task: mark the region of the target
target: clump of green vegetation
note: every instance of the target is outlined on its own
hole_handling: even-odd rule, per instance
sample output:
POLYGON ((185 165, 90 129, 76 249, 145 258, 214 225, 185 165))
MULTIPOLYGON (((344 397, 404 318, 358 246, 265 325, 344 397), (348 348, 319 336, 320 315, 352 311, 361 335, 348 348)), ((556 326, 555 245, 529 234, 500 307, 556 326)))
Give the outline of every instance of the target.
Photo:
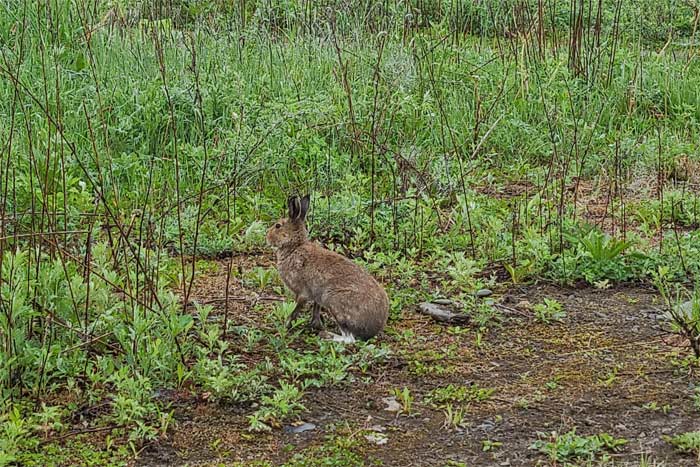
POLYGON ((392 393, 400 405, 400 413, 408 415, 412 414, 413 408, 414 398, 410 391, 409 387, 404 387, 400 389, 398 388, 393 389, 392 393))
POLYGON ((443 413, 445 417, 445 421, 443 424, 443 428, 452 429, 458 429, 463 427, 465 422, 465 412, 464 408, 460 407, 455 407, 450 403, 446 403, 444 407, 443 413))
POLYGON ((263 396, 261 400, 261 407, 248 417, 250 429, 254 431, 270 431, 272 427, 280 427, 281 422, 305 410, 304 406, 300 401, 303 396, 303 392, 296 386, 280 380, 280 388, 275 391, 271 396, 263 396))
POLYGON ((308 448, 302 452, 294 455, 283 467, 314 467, 318 466, 333 467, 363 467, 382 464, 378 461, 374 461, 370 458, 368 458, 359 450, 360 446, 358 440, 350 436, 345 436, 337 435, 335 436, 330 436, 319 446, 308 448))
POLYGON ((554 299, 544 298, 543 303, 536 304, 532 307, 537 320, 543 323, 548 324, 553 321, 562 321, 566 316, 566 314, 561 303, 554 299))
MULTIPOLYGON (((79 2, 3 2, 0 18, 0 148, 0 416, 7 426, 0 434, 3 462, 24 463, 75 425, 110 436, 110 446, 91 456, 106 463, 164 435, 173 422, 168 391, 184 390, 240 405, 255 428, 269 429, 302 413, 304 391, 370 377, 374 366, 386 362, 390 344, 360 344, 346 351, 284 324, 292 303, 269 304, 285 294, 273 268, 251 265, 245 257, 263 254, 266 228, 282 214, 285 196, 302 191, 314 193, 309 227, 314 237, 370 268, 389 288, 392 325, 429 289, 457 300, 497 281, 502 264, 515 284, 542 279, 607 287, 619 282, 646 280, 661 267, 669 283, 700 277, 699 197, 692 191, 700 137, 700 61, 694 56, 698 11, 692 2, 571 2, 504 0, 497 2, 418 2, 218 0, 152 2, 121 0, 83 5, 79 2), (225 272, 210 305, 197 305, 200 279, 225 272), (245 305, 245 323, 233 316, 234 302, 245 305), (218 269, 201 259, 223 260, 218 269)), ((454 353, 427 349, 407 358, 412 376, 445 376, 455 369, 454 353)), ((488 327, 507 321, 490 302, 468 302, 473 328, 450 331, 455 341, 472 332, 479 348, 488 327)), ((434 394, 438 404, 466 404, 483 398, 457 388, 434 394)), ((688 319, 673 321, 699 356, 696 306, 688 319)), ((538 320, 557 321, 564 311, 545 303, 538 320)), ((459 425, 459 406, 450 413, 450 425, 459 425)), ((79 455, 85 446, 65 443, 79 455)))
POLYGON ((468 386, 450 384, 446 386, 436 388, 430 391, 424 398, 425 402, 436 407, 442 407, 452 403, 463 403, 482 402, 488 400, 496 390, 489 388, 483 388, 475 383, 468 386))
POLYGON ((503 444, 504 443, 496 441, 488 440, 482 440, 482 451, 485 452, 494 451, 499 449, 503 444))
MULTIPOLYGON (((606 433, 587 436, 583 436, 577 435, 575 429, 561 435, 554 433, 548 436, 549 442, 541 439, 536 441, 531 445, 531 449, 535 449, 547 455, 549 459, 555 462, 586 461, 606 460, 606 451, 616 452, 629 442, 623 438, 616 438, 606 433)), ((545 434, 539 434, 540 437, 545 437, 545 434)))
POLYGON ((665 303, 666 312, 665 316, 670 322, 672 331, 686 339, 688 345, 693 352, 696 358, 700 358, 700 285, 696 285, 694 289, 689 293, 684 290, 680 284, 670 284, 668 278, 669 269, 665 267, 661 267, 655 275, 655 283, 665 303))
POLYGON ((700 431, 696 431, 694 432, 688 432, 670 437, 665 437, 666 441, 672 445, 679 451, 683 453, 693 454, 700 459, 700 431))

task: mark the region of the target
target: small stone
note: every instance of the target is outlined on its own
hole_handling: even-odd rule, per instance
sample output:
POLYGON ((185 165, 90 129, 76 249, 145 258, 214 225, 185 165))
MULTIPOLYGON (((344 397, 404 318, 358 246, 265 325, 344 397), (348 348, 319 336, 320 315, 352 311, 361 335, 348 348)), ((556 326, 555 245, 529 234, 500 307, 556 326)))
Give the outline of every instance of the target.
POLYGON ((381 400, 387 405, 384 409, 385 411, 394 412, 399 412, 401 409, 401 405, 397 402, 396 398, 392 396, 393 397, 386 397, 381 400))
POLYGON ((283 427, 286 433, 292 433, 296 434, 301 433, 308 431, 314 430, 317 428, 315 424, 311 423, 305 423, 307 422, 296 425, 291 425, 283 427))
POLYGON ((477 426, 478 429, 484 431, 484 432, 488 432, 492 431, 495 427, 495 425, 492 420, 487 420, 477 426))
POLYGON ((365 434, 364 436, 366 440, 377 445, 383 445, 387 443, 388 442, 388 438, 385 434, 376 432, 372 432, 374 433, 365 434))
POLYGON ((530 310, 532 307, 531 303, 529 301, 525 300, 520 300, 515 306, 515 308, 525 310, 530 310))
POLYGON ((493 292, 489 289, 484 288, 477 291, 476 291, 475 295, 480 298, 484 298, 489 296, 493 294, 493 292))

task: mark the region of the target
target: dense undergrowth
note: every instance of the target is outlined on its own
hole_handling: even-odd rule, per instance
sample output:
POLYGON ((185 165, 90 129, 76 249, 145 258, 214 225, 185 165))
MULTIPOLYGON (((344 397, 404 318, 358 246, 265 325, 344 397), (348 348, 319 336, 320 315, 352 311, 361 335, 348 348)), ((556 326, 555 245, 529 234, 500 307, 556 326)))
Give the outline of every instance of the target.
MULTIPOLYGON (((427 272, 440 271, 442 292, 461 298, 494 281, 584 283, 604 288, 624 281, 650 281, 663 271, 664 281, 691 284, 700 271, 697 200, 700 82, 697 39, 698 7, 692 2, 607 2, 599 8, 587 2, 500 1, 496 2, 411 1, 245 2, 200 1, 124 2, 4 2, 0 9, 0 263, 0 398, 4 426, 0 441, 0 464, 42 462, 41 448, 78 422, 110 429, 106 448, 118 458, 165 433, 172 419, 163 390, 184 388, 205 391, 217 400, 249 406, 250 429, 267 431, 302 410, 303 390, 362 377, 367 367, 386 358, 391 349, 370 344, 346 353, 327 343, 309 352, 289 346, 298 336, 283 327, 289 304, 264 305, 267 322, 263 329, 213 318, 211 307, 191 303, 192 284, 199 272, 193 257, 210 259, 263 250, 265 225, 280 214, 287 194, 312 192, 311 235, 365 264, 389 285, 394 320, 430 287, 427 272), (263 351, 263 359, 240 359, 263 351)), ((261 290, 283 292, 273 271, 228 271, 261 290)))

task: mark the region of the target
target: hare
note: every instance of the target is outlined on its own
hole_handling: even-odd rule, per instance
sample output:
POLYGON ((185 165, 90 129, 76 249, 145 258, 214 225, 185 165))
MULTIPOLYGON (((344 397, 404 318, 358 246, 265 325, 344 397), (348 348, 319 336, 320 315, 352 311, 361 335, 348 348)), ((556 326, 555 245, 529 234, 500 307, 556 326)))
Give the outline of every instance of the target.
POLYGON ((310 198, 307 194, 304 198, 290 197, 287 203, 289 217, 278 220, 267 232, 266 237, 267 244, 276 250, 277 268, 284 283, 295 295, 296 306, 290 318, 291 322, 297 317, 307 303, 313 303, 312 327, 317 328, 321 325, 320 314, 321 308, 326 309, 333 317, 340 329, 341 335, 329 334, 332 339, 340 342, 351 343, 358 339, 367 340, 378 334, 384 327, 388 318, 389 302, 386 292, 378 282, 357 264, 338 254, 324 248, 317 243, 308 240, 305 218, 309 207, 310 198))

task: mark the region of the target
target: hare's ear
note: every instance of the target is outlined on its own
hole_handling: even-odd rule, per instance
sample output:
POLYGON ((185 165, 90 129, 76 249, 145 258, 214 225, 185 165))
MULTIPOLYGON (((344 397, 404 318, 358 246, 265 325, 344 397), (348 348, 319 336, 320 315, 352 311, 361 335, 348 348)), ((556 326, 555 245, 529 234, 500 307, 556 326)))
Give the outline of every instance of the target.
POLYGON ((300 200, 300 220, 304 221, 309 208, 310 202, 310 196, 311 195, 307 194, 300 200))
POLYGON ((288 214, 288 218, 291 220, 295 220, 299 216, 300 210, 300 202, 298 196, 293 196, 288 198, 287 202, 288 214))

